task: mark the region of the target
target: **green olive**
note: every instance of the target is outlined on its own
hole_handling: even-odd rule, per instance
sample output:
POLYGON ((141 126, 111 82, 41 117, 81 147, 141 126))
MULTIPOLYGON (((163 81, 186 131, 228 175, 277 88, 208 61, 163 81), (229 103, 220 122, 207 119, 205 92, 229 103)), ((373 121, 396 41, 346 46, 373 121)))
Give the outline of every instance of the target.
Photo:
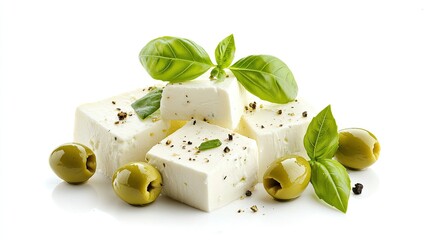
POLYGON ((144 162, 134 162, 125 165, 116 170, 113 176, 112 185, 115 192, 121 199, 131 205, 145 205, 155 201, 161 192, 162 188, 162 177, 158 170, 154 167, 148 163, 144 162))
POLYGON ((346 167, 353 169, 360 170, 366 168, 370 166, 377 161, 379 156, 380 150, 380 144, 375 135, 368 131, 364 129, 358 128, 347 128, 339 131, 339 146, 335 156, 338 161, 346 167))
POLYGON ((50 165, 52 169, 56 174, 59 177, 65 181, 72 184, 79 184, 84 182, 91 178, 95 172, 96 168, 96 157, 92 150, 85 146, 81 144, 77 143, 68 143, 60 146, 55 149, 51 154, 49 160, 50 165))
POLYGON ((311 169, 310 165, 307 160, 299 156, 290 155, 281 158, 276 161, 272 163, 266 171, 263 178, 263 183, 264 187, 269 194, 274 198, 278 200, 287 200, 296 198, 300 196, 307 186, 310 180, 311 174, 311 169))

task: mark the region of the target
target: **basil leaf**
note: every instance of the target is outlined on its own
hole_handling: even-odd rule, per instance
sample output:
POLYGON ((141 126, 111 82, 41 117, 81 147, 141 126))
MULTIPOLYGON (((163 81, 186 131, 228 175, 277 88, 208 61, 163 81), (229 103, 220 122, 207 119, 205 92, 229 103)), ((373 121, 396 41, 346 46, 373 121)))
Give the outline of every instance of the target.
POLYGON ((314 188, 316 195, 330 205, 345 213, 346 213, 347 209, 350 192, 351 189, 349 176, 345 168, 338 161, 330 159, 323 159, 316 161, 310 161, 311 169, 311 182, 314 188))
POLYGON ((286 103, 296 99, 298 88, 292 73, 284 62, 274 56, 264 55, 252 55, 239 60, 230 67, 230 69, 238 80, 246 89, 248 91, 260 98, 275 103, 286 103))
POLYGON ((155 89, 150 92, 141 98, 137 100, 133 103, 131 105, 141 120, 143 120, 150 115, 160 108, 160 104, 162 93, 162 89, 155 89))
POLYGON ((329 104, 326 108, 321 111, 318 115, 313 118, 308 127, 306 133, 304 137, 304 146, 310 159, 315 160, 324 159, 333 157, 338 147, 339 141, 339 137, 336 122, 331 111, 331 107, 329 104))
POLYGON ((211 140, 207 140, 209 141, 202 142, 198 148, 198 149, 202 151, 202 150, 206 150, 219 147, 222 144, 220 140, 218 139, 213 139, 211 140))
POLYGON ((214 79, 215 78, 219 80, 223 80, 225 79, 227 74, 226 73, 224 70, 218 67, 214 67, 216 68, 213 68, 211 72, 210 79, 214 79))
POLYGON ((140 61, 143 66, 152 78, 164 81, 175 82, 181 82, 191 80, 203 74, 213 65, 207 52, 201 47, 192 41, 187 39, 165 36, 150 41, 141 51, 139 55, 140 61))
POLYGON ((234 39, 233 34, 231 34, 220 42, 217 46, 215 51, 215 55, 216 61, 219 67, 221 68, 225 68, 230 66, 234 58, 236 48, 234 39))

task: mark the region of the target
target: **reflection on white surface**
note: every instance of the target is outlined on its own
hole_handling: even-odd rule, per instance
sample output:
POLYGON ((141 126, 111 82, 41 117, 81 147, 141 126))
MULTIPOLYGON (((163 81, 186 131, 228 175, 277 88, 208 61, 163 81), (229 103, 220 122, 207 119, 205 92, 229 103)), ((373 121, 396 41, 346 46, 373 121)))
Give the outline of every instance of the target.
MULTIPOLYGON (((97 172, 88 182, 80 185, 71 185, 64 182, 59 183, 52 191, 52 198, 56 205, 70 214, 86 213, 108 216, 116 221, 128 224, 144 224, 150 226, 172 225, 177 226, 198 224, 200 226, 210 227, 215 219, 220 216, 234 219, 238 217, 240 221, 248 221, 252 222, 259 218, 284 218, 284 223, 293 222, 293 218, 282 216, 309 216, 317 209, 321 217, 325 214, 336 216, 343 216, 343 214, 319 200, 310 184, 301 196, 294 200, 283 202, 275 201, 266 193, 261 183, 254 188, 252 196, 237 200, 221 209, 208 213, 196 209, 161 195, 155 202, 146 206, 138 207, 129 205, 117 197, 112 189, 110 180, 97 172), (254 214, 249 208, 256 204, 260 210, 254 214), (237 212, 242 209, 242 213, 237 212)), ((376 172, 371 169, 361 171, 349 171, 353 187, 358 181, 364 185, 364 189, 361 195, 355 195, 351 192, 351 200, 355 205, 359 205, 359 199, 366 198, 377 193, 379 186, 379 179, 376 172)), ((220 221, 217 227, 228 227, 228 222, 220 221)), ((353 208, 349 208, 349 214, 353 214, 353 208)))
POLYGON ((90 180, 83 184, 77 185, 72 185, 65 182, 61 182, 52 190, 52 200, 59 208, 73 214, 89 213, 93 214, 97 212, 102 213, 122 222, 131 223, 143 223, 152 225, 161 224, 177 224, 182 216, 189 214, 194 214, 204 216, 206 213, 193 208, 164 196, 160 196, 155 203, 144 206, 132 206, 124 202, 116 196, 111 186, 110 180, 97 172, 90 180), (163 216, 166 212, 168 217, 163 216))

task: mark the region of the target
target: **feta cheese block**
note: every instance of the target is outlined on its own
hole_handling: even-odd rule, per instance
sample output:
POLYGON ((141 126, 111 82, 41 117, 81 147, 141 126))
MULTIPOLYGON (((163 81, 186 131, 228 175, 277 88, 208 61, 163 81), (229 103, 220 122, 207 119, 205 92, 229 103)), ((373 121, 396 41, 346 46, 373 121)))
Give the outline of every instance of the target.
POLYGON ((148 93, 148 89, 140 89, 96 102, 81 105, 77 107, 75 118, 74 141, 84 144, 91 148, 95 153, 97 160, 97 169, 106 175, 111 178, 114 172, 119 167, 127 163, 135 161, 144 161, 147 151, 161 140, 166 137, 169 131, 169 122, 161 120, 159 110, 144 120, 140 120, 131 106, 133 102, 142 97, 148 93))
POLYGON ((162 119, 169 120, 190 120, 194 119, 201 120, 230 129, 235 129, 239 122, 243 111, 243 100, 237 80, 231 73, 229 77, 222 81, 210 80, 208 75, 204 75, 198 79, 181 83, 171 83, 166 86, 163 91, 160 107, 162 119))
POLYGON ((154 165, 161 172, 163 179, 163 193, 171 198, 207 212, 211 211, 226 205, 244 195, 246 191, 252 189, 257 182, 258 162, 258 155, 257 146, 255 141, 224 128, 201 121, 193 120, 163 140, 149 151, 146 156, 149 163, 154 165), (213 139, 221 140, 221 146, 206 150, 198 150, 201 143, 213 139))
POLYGON ((275 104, 259 100, 249 102, 245 107, 245 112, 242 117, 240 124, 236 130, 239 133, 253 139, 257 142, 259 154, 259 181, 261 181, 265 172, 271 163, 282 156, 289 154, 294 154, 308 158, 303 143, 303 139, 309 124, 312 118, 312 111, 308 104, 300 100, 296 100, 286 104, 275 104))

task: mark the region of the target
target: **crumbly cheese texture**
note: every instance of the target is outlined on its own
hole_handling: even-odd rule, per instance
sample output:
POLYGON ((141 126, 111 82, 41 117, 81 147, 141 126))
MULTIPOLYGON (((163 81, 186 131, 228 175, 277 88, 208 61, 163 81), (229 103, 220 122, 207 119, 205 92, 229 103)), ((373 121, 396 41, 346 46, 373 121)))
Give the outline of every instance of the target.
POLYGON ((191 206, 208 212, 221 207, 241 197, 257 183, 258 161, 257 143, 253 140, 224 128, 196 120, 191 120, 183 127, 154 146, 147 154, 147 160, 161 172, 163 179, 163 194, 191 206), (199 152, 198 147, 201 143, 213 139, 219 139, 223 145, 199 152))
POLYGON ((198 79, 181 83, 168 84, 163 91, 161 102, 161 117, 165 120, 191 120, 195 119, 205 121, 215 125, 230 129, 235 129, 239 122, 243 111, 243 100, 237 80, 231 73, 224 81, 210 80, 208 75, 204 75, 198 79))
POLYGON ((255 140, 258 144, 259 158, 259 181, 262 181, 263 176, 270 164, 280 157, 291 154, 307 157, 306 151, 303 144, 303 139, 308 126, 311 121, 313 112, 312 108, 306 103, 300 100, 296 100, 286 104, 275 104, 263 101, 256 98, 250 98, 245 108, 245 112, 242 117, 240 124, 236 130, 239 133, 255 140))
POLYGON ((89 146, 94 152, 97 159, 97 170, 111 178, 116 169, 127 163, 135 161, 144 161, 147 151, 161 140, 166 137, 169 131, 169 122, 161 120, 159 110, 144 120, 140 120, 131 106, 133 102, 147 94, 150 91, 146 88, 126 93, 100 101, 81 105, 77 108, 75 118, 74 141, 89 146))

